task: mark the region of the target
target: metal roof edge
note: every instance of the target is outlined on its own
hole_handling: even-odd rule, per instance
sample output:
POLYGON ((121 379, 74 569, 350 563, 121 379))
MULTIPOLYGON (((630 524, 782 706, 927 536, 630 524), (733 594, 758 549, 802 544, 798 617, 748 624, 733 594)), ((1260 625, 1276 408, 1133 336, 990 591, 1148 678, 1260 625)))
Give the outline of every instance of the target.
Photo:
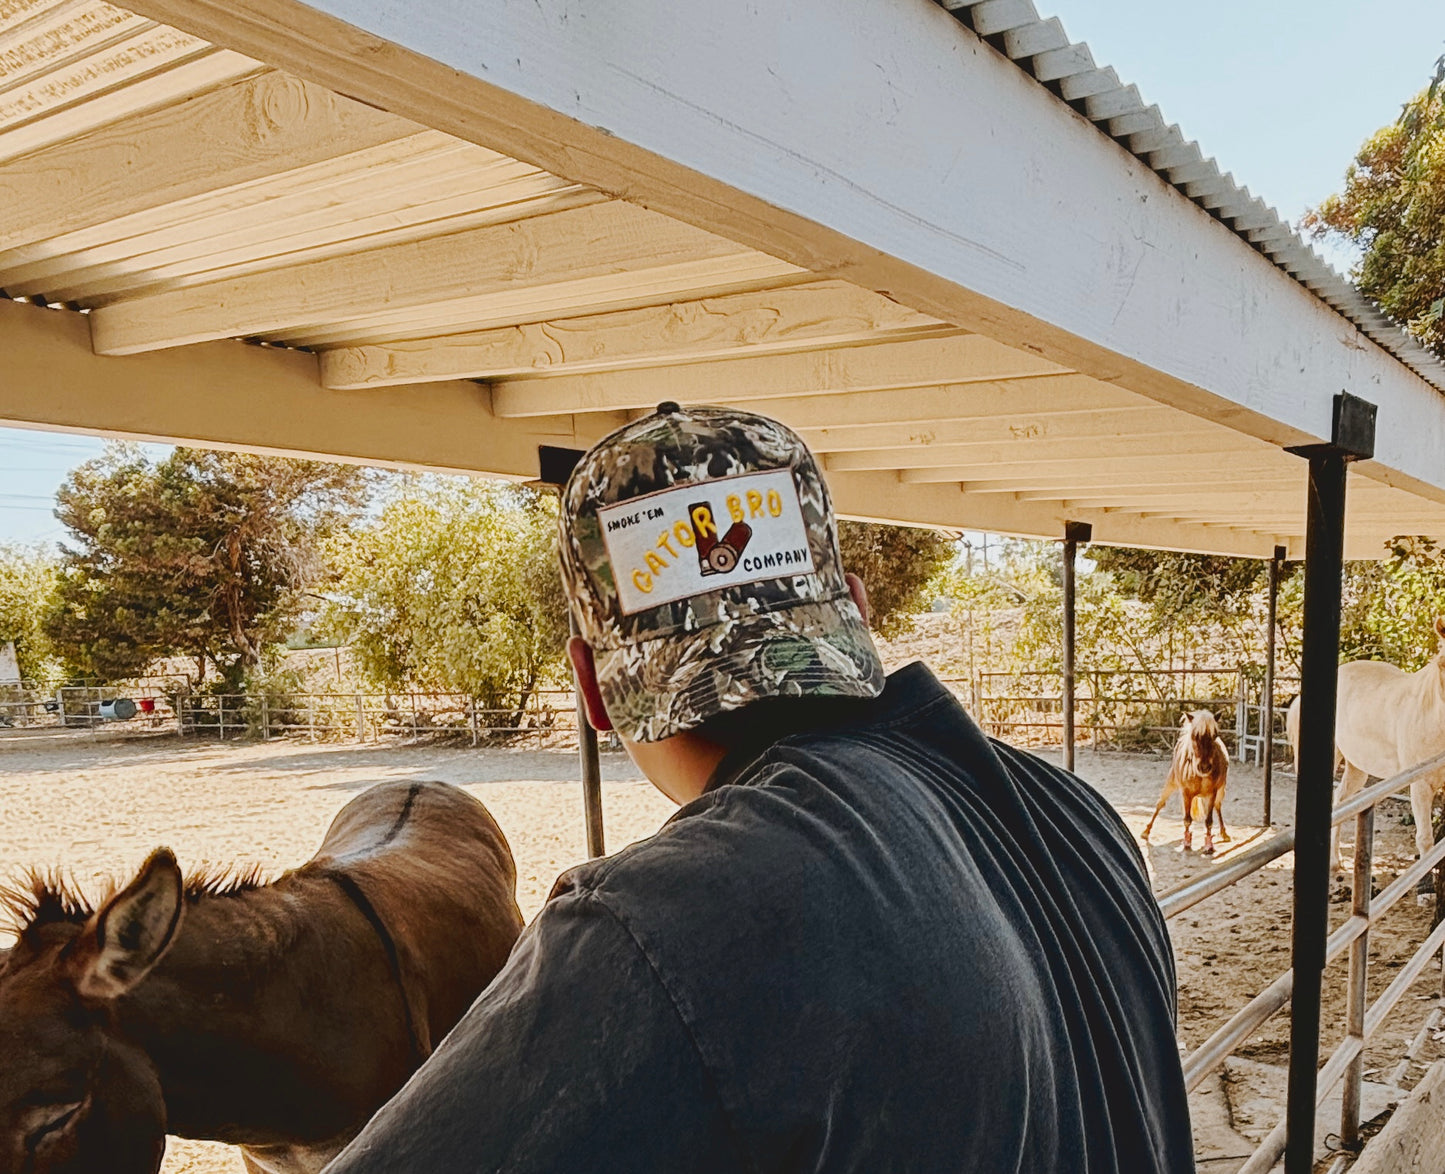
POLYGON ((1112 68, 1097 65, 1086 42, 1070 42, 1058 17, 1040 18, 1032 0, 938 0, 939 4, 1146 165, 1187 198, 1214 217, 1436 389, 1445 392, 1445 359, 1423 344, 1319 256, 1278 212, 1237 182, 1174 125, 1168 124, 1156 106, 1147 105, 1135 86, 1122 83, 1112 68))

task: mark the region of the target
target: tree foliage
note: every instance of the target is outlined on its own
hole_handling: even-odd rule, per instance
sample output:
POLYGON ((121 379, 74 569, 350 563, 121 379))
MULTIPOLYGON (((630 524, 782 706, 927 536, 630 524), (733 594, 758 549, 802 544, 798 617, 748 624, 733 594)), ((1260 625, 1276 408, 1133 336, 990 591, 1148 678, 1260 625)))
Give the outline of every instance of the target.
POLYGON ((1358 287, 1430 346, 1445 347, 1445 89, 1445 59, 1440 58, 1433 83, 1407 103, 1401 118, 1377 131, 1363 145, 1346 173, 1344 191, 1332 196, 1305 216, 1305 226, 1317 236, 1333 235, 1361 249, 1362 257, 1353 275, 1358 287))
POLYGON ((215 666, 228 686, 238 688, 247 672, 260 668, 267 648, 283 639, 298 614, 303 592, 320 572, 319 542, 365 503, 367 474, 353 467, 252 455, 179 448, 156 462, 134 446, 112 445, 100 458, 77 467, 58 491, 56 515, 70 531, 61 556, 55 602, 46 620, 47 634, 77 674, 111 680, 144 672, 156 657, 184 655, 215 666))
POLYGON ((868 594, 872 626, 886 637, 907 629, 912 614, 925 609, 930 602, 930 586, 948 566, 955 552, 955 542, 940 532, 929 529, 843 520, 839 524, 840 551, 844 569, 862 578, 868 594))
POLYGON ((1111 574, 1121 590, 1149 604, 1162 616, 1184 619, 1211 618, 1221 610, 1234 608, 1265 587, 1267 580, 1267 563, 1262 560, 1102 546, 1089 549, 1089 556, 1097 568, 1111 574))
POLYGON ((491 709, 520 709, 534 690, 559 674, 567 629, 566 608, 558 572, 556 499, 498 483, 421 478, 409 479, 394 492, 373 525, 338 536, 331 549, 336 594, 322 625, 349 642, 358 667, 380 688, 467 692, 491 709))
POLYGON ((49 682, 56 674, 57 668, 43 622, 55 585, 55 562, 40 551, 9 545, 0 545, 0 646, 14 641, 21 675, 24 680, 49 682))
POLYGON ((1422 537, 1403 537, 1392 540, 1388 557, 1383 561, 1351 563, 1347 567, 1342 604, 1341 660, 1366 659, 1384 660, 1410 671, 1420 668, 1437 650, 1438 642, 1432 626, 1436 617, 1445 613, 1445 554, 1433 539, 1422 537))

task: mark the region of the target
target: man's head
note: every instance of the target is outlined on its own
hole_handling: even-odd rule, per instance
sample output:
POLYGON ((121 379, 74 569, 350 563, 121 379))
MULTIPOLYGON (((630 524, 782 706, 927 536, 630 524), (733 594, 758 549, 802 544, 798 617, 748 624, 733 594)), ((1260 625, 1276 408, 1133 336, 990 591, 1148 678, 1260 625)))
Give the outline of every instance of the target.
POLYGON ((831 503, 818 464, 799 437, 781 424, 751 412, 663 404, 656 413, 612 433, 581 458, 562 495, 560 562, 576 628, 591 660, 578 666, 585 690, 590 673, 604 715, 593 711, 594 725, 616 729, 629 743, 655 743, 695 729, 717 715, 769 697, 874 697, 883 688, 882 666, 840 563, 831 503))

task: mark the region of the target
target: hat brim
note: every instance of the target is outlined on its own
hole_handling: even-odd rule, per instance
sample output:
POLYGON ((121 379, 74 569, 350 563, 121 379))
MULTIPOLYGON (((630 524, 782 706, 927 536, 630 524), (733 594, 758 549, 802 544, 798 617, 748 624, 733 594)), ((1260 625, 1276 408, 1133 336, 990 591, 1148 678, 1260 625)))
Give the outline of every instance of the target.
POLYGON ((850 595, 845 594, 828 600, 810 601, 725 619, 692 632, 676 632, 612 649, 594 650, 598 685, 614 729, 628 740, 652 743, 696 727, 711 717, 768 697, 799 696, 877 697, 884 685, 883 669, 871 637, 850 595))

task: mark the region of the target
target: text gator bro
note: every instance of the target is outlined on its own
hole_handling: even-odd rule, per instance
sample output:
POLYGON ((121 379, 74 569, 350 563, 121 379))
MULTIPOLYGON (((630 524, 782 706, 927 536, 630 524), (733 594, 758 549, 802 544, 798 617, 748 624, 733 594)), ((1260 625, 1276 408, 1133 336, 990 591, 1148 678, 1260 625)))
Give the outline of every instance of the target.
POLYGON ((616 584, 622 613, 626 615, 712 590, 765 580, 813 573, 815 568, 792 471, 782 469, 681 485, 599 509, 598 520, 616 584))

